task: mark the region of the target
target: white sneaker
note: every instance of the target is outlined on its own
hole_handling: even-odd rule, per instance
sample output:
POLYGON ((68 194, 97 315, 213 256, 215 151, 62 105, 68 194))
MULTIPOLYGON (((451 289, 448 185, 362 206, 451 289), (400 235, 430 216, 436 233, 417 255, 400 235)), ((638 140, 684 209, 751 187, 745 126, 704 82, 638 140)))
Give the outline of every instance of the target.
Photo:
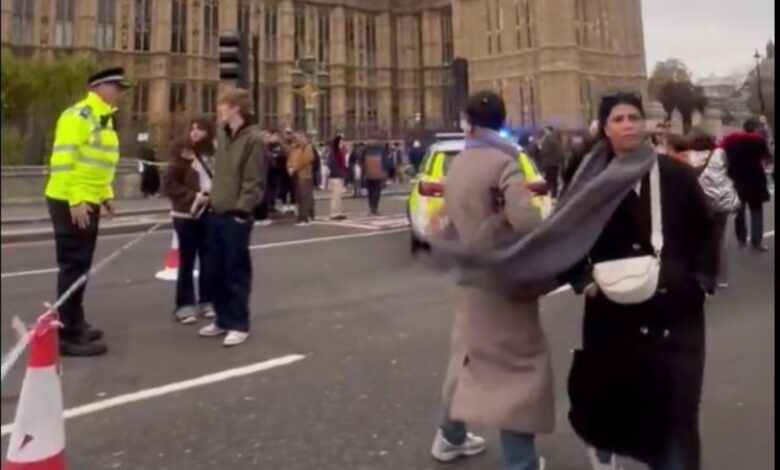
POLYGON ((587 450, 588 459, 592 469, 595 470, 617 470, 617 466, 616 459, 613 454, 609 463, 602 463, 598 457, 595 449, 589 447, 587 450))
POLYGON ((432 456, 437 460, 441 462, 450 462, 461 457, 469 457, 478 455, 486 450, 486 443, 484 439, 471 433, 467 433, 466 439, 462 445, 454 445, 448 442, 444 437, 441 429, 438 429, 435 437, 431 451, 432 456))
POLYGON ((257 221, 256 220, 255 225, 258 226, 264 227, 269 226, 273 224, 273 221, 269 219, 263 219, 265 220, 257 221))
POLYGON ((311 225, 310 222, 299 222, 294 225, 297 227, 307 227, 311 225))
POLYGON ((211 303, 204 303, 199 306, 199 312, 202 317, 206 319, 212 319, 216 317, 216 311, 211 303))
POLYGON ((230 347, 239 345, 243 343, 247 340, 249 336, 249 332, 245 332, 237 331, 233 330, 228 332, 223 342, 223 346, 230 347))
POLYGON ((178 308, 174 313, 174 316, 177 321, 182 324, 185 325, 193 324, 197 322, 196 310, 194 306, 189 305, 178 308))
POLYGON ((209 338, 221 336, 227 334, 227 330, 222 329, 217 327, 215 323, 212 323, 200 329, 198 333, 200 337, 205 337, 209 338))

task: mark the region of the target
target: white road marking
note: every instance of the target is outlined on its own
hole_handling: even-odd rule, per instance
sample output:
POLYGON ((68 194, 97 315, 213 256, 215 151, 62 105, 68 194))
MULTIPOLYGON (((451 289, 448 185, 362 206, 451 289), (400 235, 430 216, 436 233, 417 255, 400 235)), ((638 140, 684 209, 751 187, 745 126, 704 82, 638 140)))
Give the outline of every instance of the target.
MULTIPOLYGON (((298 354, 289 355, 237 368, 230 369, 196 378, 126 394, 76 407, 64 411, 64 420, 91 414, 136 402, 171 394, 257 373, 279 367, 290 365, 306 358, 306 356, 298 354)), ((11 433, 13 428, 13 423, 9 423, 2 426, 0 435, 4 436, 11 433)))
POLYGON ((349 234, 333 236, 315 238, 272 243, 265 244, 261 244, 250 246, 250 250, 259 250, 301 245, 343 240, 374 237, 399 233, 408 231, 408 228, 400 228, 402 229, 387 230, 374 232, 364 233, 349 234))
POLYGON ((34 275, 44 274, 57 273, 59 268, 49 268, 43 269, 26 271, 3 273, 0 278, 5 279, 5 278, 22 277, 34 275))
MULTIPOLYGON (((284 247, 343 240, 388 235, 408 231, 408 227, 384 230, 380 230, 373 226, 369 227, 367 226, 363 228, 373 230, 368 233, 349 234, 289 241, 254 245, 250 246, 250 250, 257 250, 279 248, 284 247)), ((1 279, 23 277, 37 275, 58 273, 58 268, 47 268, 47 269, 2 273, 1 279)), ((775 235, 775 230, 765 232, 764 236, 772 239, 775 235)), ((349 228, 359 228, 351 224, 349 228)), ((556 294, 561 292, 555 291, 556 294)))
MULTIPOLYGON (((367 233, 361 233, 322 237, 271 243, 259 244, 250 246, 250 250, 259 250, 318 243, 370 237, 389 235, 406 231, 409 228, 399 228, 390 230, 374 231, 367 233)), ((44 274, 51 274, 59 272, 57 268, 47 268, 47 269, 2 273, 0 278, 4 279, 30 276, 44 274)), ((370 230, 377 230, 374 226, 370 230)))

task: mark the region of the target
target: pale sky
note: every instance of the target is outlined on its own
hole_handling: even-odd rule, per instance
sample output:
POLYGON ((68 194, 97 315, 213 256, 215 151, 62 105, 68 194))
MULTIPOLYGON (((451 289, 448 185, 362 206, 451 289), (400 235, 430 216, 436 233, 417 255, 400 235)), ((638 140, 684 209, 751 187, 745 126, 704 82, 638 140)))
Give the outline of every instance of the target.
POLYGON ((754 62, 753 56, 757 47, 764 56, 766 42, 774 36, 774 20, 775 8, 773 0, 643 0, 643 15, 648 74, 652 73, 656 62, 670 58, 679 58, 691 69, 695 77, 702 78, 712 74, 725 75, 750 67, 754 62))

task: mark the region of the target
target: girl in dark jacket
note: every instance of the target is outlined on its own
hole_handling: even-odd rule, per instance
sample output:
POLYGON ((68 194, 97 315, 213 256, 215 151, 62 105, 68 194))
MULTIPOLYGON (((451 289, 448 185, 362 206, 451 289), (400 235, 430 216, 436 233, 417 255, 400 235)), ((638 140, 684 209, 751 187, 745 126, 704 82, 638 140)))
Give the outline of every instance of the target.
POLYGON ((204 160, 196 153, 195 145, 188 139, 177 142, 173 149, 173 157, 165 173, 164 182, 165 193, 171 199, 173 224, 179 243, 180 264, 177 279, 174 318, 183 324, 194 324, 199 313, 206 318, 213 318, 215 314, 212 303, 213 297, 209 275, 208 245, 206 237, 211 173, 204 160), (196 303, 194 280, 194 270, 197 258, 200 268, 198 300, 196 303))
MULTIPOLYGON (((665 155, 659 155, 662 231, 664 239, 658 290, 650 300, 637 304, 619 304, 607 298, 593 281, 592 270, 595 263, 653 254, 651 239, 651 196, 648 176, 622 201, 585 259, 564 277, 578 292, 586 294, 582 349, 576 352, 569 379, 571 410, 569 415, 573 428, 589 446, 588 455, 594 469, 616 469, 615 454, 626 455, 646 463, 653 469, 699 470, 700 466, 700 448, 698 414, 702 386, 705 348, 704 313, 705 290, 711 290, 716 254, 707 250, 713 224, 709 216, 704 195, 691 168, 665 155)), ((614 159, 636 148, 644 142, 644 116, 640 97, 621 93, 603 101, 600 112, 600 139, 608 139, 614 159)))

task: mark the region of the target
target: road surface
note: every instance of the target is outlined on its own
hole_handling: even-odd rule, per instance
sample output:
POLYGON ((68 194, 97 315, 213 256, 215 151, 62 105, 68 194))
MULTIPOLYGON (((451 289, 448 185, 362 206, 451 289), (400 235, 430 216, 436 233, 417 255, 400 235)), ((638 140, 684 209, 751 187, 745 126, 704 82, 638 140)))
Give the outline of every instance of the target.
MULTIPOLYGON (((489 438, 489 450, 484 456, 448 466, 437 465, 429 456, 431 440, 441 414, 440 389, 447 357, 452 309, 451 288, 446 279, 411 260, 407 232, 392 214, 403 214, 403 201, 389 198, 383 207, 395 224, 365 218, 355 225, 320 223, 308 227, 278 226, 254 228, 253 242, 252 338, 238 349, 223 349, 217 340, 198 339, 195 327, 177 325, 171 318, 174 285, 154 279, 170 242, 170 232, 153 235, 91 282, 87 298, 89 320, 106 331, 110 352, 105 358, 64 360, 63 386, 66 406, 72 415, 67 421, 67 452, 71 469, 191 470, 244 469, 293 470, 485 470, 498 468, 499 449, 496 431, 477 429, 489 438)), ((760 255, 731 249, 732 286, 707 304, 708 352, 701 421, 705 470, 774 469, 774 330, 774 219, 768 216, 770 254, 760 255)), ((540 452, 553 470, 587 470, 583 446, 568 426, 565 383, 573 348, 580 344, 581 300, 564 291, 543 301, 543 316, 554 358, 558 412, 556 434, 538 438, 540 452)), ((52 243, 44 242, 2 247, 2 335, 4 352, 13 340, 9 325, 14 314, 30 322, 41 310, 41 302, 51 299, 55 279, 52 243)), ((2 424, 11 422, 24 367, 17 367, 3 386, 2 424)), ((130 239, 126 236, 102 238, 98 251, 100 257, 130 239)), ((626 470, 643 468, 633 462, 620 462, 626 470)), ((8 438, 4 427, 1 451, 5 454, 8 438)))

